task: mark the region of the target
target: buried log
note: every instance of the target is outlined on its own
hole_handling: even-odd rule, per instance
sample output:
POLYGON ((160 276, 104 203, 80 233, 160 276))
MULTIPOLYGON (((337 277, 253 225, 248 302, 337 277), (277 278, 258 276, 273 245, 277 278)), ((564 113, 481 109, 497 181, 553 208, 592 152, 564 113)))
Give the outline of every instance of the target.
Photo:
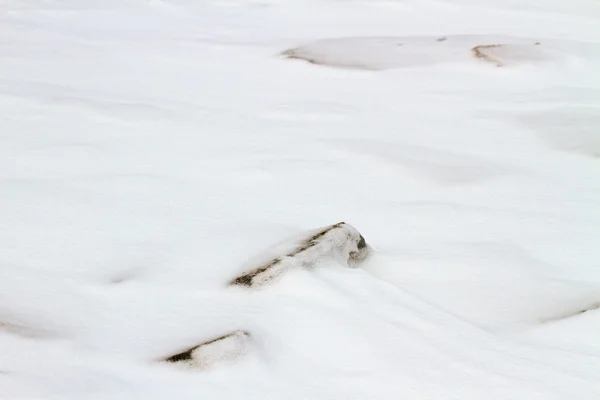
MULTIPOLYGON (((289 269, 297 266, 309 267, 325 256, 332 256, 336 257, 351 267, 356 267, 367 258, 371 250, 363 236, 352 226, 344 222, 340 222, 315 231, 301 239, 293 249, 241 274, 229 282, 229 286, 240 286, 252 288, 258 288, 273 281, 279 276, 289 269)), ((189 368, 203 369, 217 362, 233 360, 245 354, 250 347, 250 334, 243 330, 238 330, 201 343, 161 360, 166 362, 184 365, 189 368)))
POLYGON ((344 222, 338 223, 321 229, 301 241, 296 248, 281 256, 276 257, 259 266, 246 271, 230 281, 228 285, 256 288, 263 286, 273 281, 289 269, 298 266, 309 267, 313 265, 321 258, 328 255, 333 255, 341 259, 350 267, 357 267, 369 254, 370 250, 363 236, 352 226, 344 222))
POLYGON ((171 363, 177 363, 188 367, 199 368, 206 368, 217 362, 222 361, 232 360, 242 355, 247 349, 247 343, 250 337, 248 332, 242 330, 238 330, 233 332, 207 341, 165 358, 163 361, 171 363))

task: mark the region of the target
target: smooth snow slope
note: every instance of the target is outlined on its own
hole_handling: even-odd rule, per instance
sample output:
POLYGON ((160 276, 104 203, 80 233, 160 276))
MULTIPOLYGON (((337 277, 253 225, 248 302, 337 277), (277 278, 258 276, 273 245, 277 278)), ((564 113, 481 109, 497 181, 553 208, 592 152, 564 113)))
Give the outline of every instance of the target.
MULTIPOLYGON (((600 399, 600 141, 600 63, 595 49, 600 37, 599 3, 592 1, 341 1, 310 0, 244 1, 140 0, 32 1, 0 0, 0 398, 5 399, 472 399, 600 399), (468 58, 383 71, 345 70, 281 58, 282 51, 324 39, 378 37, 441 37, 451 35, 508 37, 577 44, 578 51, 549 62, 524 62, 503 69, 468 58), (311 270, 292 270, 275 285, 258 292, 225 288, 241 267, 284 238, 344 220, 359 229, 376 252, 360 270, 325 261, 311 270), (156 360, 238 328, 252 333, 251 347, 243 358, 203 371, 184 371, 156 360)), ((348 55, 356 43, 346 41, 335 53, 348 55)))

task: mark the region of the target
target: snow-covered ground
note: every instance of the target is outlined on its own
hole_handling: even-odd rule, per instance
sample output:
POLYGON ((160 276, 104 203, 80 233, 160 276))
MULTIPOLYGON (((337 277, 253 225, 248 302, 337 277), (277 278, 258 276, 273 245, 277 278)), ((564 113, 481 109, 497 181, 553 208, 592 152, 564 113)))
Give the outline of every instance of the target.
POLYGON ((250 0, 0 0, 0 399, 325 399, 598 400, 600 396, 600 5, 596 0, 450 0, 446 1, 250 0), (374 253, 356 270, 326 258, 310 269, 292 268, 273 285, 257 291, 226 286, 252 260, 264 258, 281 240, 341 221, 349 222, 363 234, 374 253), (243 356, 197 371, 159 362, 178 351, 240 329, 248 333, 243 356))

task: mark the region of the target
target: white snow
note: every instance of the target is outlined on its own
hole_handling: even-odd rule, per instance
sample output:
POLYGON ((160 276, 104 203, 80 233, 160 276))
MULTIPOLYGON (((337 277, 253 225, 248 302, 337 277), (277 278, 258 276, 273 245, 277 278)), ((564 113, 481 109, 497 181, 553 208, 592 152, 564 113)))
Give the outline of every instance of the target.
POLYGON ((0 0, 0 399, 365 399, 558 399, 597 400, 600 396, 600 129, 600 7, 593 0, 553 1, 450 0, 444 1, 207 0, 45 1, 0 0), (275 284, 260 291, 227 288, 227 282, 253 260, 271 257, 270 249, 285 238, 341 221, 349 222, 363 234, 374 253, 356 270, 327 259, 310 269, 292 268, 275 284), (178 368, 159 360, 200 343, 242 329, 250 334, 243 356, 200 370, 178 368), (280 56, 290 48, 328 59, 325 67, 280 56), (475 45, 500 45, 485 49, 503 68, 473 55, 475 45))

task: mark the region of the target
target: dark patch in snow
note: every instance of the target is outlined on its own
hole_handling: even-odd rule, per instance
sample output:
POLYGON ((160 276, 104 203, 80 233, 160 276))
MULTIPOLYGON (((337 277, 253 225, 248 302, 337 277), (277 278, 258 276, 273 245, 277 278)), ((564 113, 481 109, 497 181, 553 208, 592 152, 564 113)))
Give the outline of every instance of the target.
POLYGON ((49 337, 53 336, 53 333, 42 329, 36 329, 16 324, 10 323, 0 322, 0 331, 4 331, 9 333, 23 337, 34 338, 42 338, 49 337))
POLYGON ((194 346, 188 350, 177 354, 167 358, 165 361, 170 362, 176 362, 187 361, 192 359, 191 355, 193 351, 199 347, 200 346, 194 346))
POLYGON ((281 53, 281 56, 283 56, 288 59, 293 59, 302 60, 315 65, 327 65, 324 63, 318 62, 314 59, 313 58, 303 57, 295 53, 296 49, 291 49, 285 51, 281 53))
POLYGON ((358 249, 362 249, 367 247, 366 242, 363 236, 361 235, 360 234, 360 239, 357 245, 358 249))
POLYGON ((578 311, 575 315, 577 315, 585 313, 590 311, 595 310, 600 308, 600 302, 597 302, 586 308, 578 311))
POLYGON ((340 222, 335 224, 328 228, 316 234, 307 240, 305 245, 302 246, 298 249, 293 252, 288 254, 288 257, 292 257, 304 251, 317 244, 318 240, 319 239, 332 230, 340 227, 346 223, 344 222, 340 222))
POLYGON ((235 285, 251 287, 252 285, 252 279, 257 276, 268 271, 272 267, 281 262, 281 259, 277 258, 272 261, 266 265, 262 267, 254 269, 241 275, 230 282, 230 285, 235 285))
POLYGON ((256 273, 247 273, 236 278, 230 282, 230 285, 248 286, 249 288, 252 284, 252 279, 255 274, 256 273))
POLYGON ((557 321, 566 319, 578 316, 588 312, 600 309, 600 302, 596 302, 585 308, 581 309, 559 316, 553 318, 549 318, 542 321, 544 323, 557 321))
POLYGON ((133 279, 133 274, 123 274, 114 277, 110 279, 110 283, 113 284, 119 284, 130 280, 133 279))
POLYGON ((499 67, 505 66, 500 60, 494 58, 489 54, 485 51, 487 50, 504 46, 503 44, 494 44, 492 45, 481 45, 473 47, 472 51, 475 56, 476 57, 485 61, 490 62, 494 64, 499 67))

